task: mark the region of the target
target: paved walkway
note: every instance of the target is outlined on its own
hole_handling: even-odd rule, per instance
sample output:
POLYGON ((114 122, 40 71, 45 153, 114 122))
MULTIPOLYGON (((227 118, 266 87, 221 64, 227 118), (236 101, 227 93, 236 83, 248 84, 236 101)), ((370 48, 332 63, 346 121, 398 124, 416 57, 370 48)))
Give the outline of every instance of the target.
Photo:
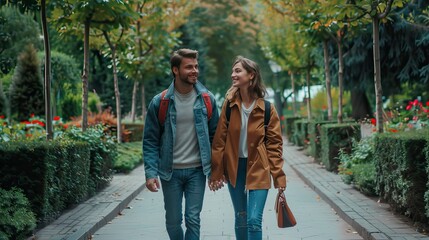
MULTIPOLYGON (((295 227, 286 229, 278 229, 275 224, 275 214, 273 208, 276 191, 270 191, 264 213, 263 232, 264 239, 280 239, 346 240, 369 239, 379 240, 392 239, 422 239, 429 240, 429 237, 416 232, 407 222, 405 218, 392 214, 386 204, 379 204, 376 200, 366 197, 342 182, 340 177, 323 169, 295 147, 285 144, 284 155, 287 163, 284 168, 288 177, 288 186, 286 192, 288 202, 296 217, 298 223, 295 227)), ((144 187, 144 174, 143 167, 139 167, 130 174, 126 175, 115 175, 109 187, 99 194, 61 216, 55 222, 36 233, 36 239, 98 239, 102 240, 125 239, 168 239, 164 225, 164 213, 161 192, 155 193, 148 192, 144 187)), ((235 239, 233 232, 233 212, 227 188, 214 193, 207 190, 202 215, 201 239, 235 239)))

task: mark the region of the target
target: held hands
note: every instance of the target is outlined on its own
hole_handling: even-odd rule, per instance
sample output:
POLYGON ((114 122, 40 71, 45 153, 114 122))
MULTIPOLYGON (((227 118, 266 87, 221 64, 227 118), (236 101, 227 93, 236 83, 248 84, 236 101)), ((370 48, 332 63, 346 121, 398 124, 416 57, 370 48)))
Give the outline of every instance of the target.
POLYGON ((279 186, 278 191, 280 194, 284 192, 285 191, 285 187, 280 187, 279 186))
POLYGON ((220 189, 224 186, 225 183, 226 185, 226 180, 225 176, 221 176, 223 177, 219 180, 215 180, 209 179, 208 185, 209 183, 209 189, 212 191, 216 191, 220 189))
POLYGON ((159 187, 160 189, 160 184, 158 178, 150 178, 152 179, 147 179, 146 182, 146 186, 149 191, 154 192, 158 192, 159 187))

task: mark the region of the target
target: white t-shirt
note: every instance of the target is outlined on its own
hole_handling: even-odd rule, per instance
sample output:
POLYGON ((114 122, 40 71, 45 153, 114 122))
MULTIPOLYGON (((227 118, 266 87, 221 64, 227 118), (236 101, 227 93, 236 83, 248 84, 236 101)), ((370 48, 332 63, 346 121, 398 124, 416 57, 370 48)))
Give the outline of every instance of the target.
POLYGON ((239 150, 239 157, 242 158, 247 158, 248 156, 247 136, 248 121, 250 113, 251 113, 254 107, 256 100, 254 100, 251 105, 247 108, 245 107, 243 103, 242 102, 241 113, 241 129, 240 133, 239 150))

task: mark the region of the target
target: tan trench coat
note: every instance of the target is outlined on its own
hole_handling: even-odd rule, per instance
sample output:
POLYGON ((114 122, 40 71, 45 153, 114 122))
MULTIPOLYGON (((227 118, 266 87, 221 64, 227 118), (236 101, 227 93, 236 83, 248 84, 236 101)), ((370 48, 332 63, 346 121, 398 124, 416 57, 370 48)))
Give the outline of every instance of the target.
MULTIPOLYGON (((248 154, 246 184, 246 189, 250 190, 259 189, 267 189, 271 188, 271 176, 272 176, 275 188, 286 187, 286 176, 282 169, 284 161, 282 158, 282 140, 279 117, 272 104, 271 105, 270 120, 265 134, 264 123, 264 115, 265 107, 263 98, 257 99, 254 108, 249 116, 247 138, 248 154), (266 142, 264 145, 264 138, 266 134, 266 142)), ((229 102, 231 109, 230 122, 228 128, 225 112, 226 104, 223 105, 218 124, 212 145, 212 163, 211 180, 220 180, 223 174, 235 188, 236 182, 239 156, 238 153, 241 124, 241 98, 235 97, 229 102)))

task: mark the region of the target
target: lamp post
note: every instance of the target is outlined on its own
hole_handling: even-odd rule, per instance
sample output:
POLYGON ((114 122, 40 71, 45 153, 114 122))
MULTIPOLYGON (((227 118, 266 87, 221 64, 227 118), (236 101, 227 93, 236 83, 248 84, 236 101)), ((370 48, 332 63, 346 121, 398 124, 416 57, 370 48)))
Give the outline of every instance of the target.
MULTIPOLYGON (((274 61, 270 60, 268 63, 271 69, 274 74, 275 81, 276 85, 274 91, 274 99, 277 112, 280 118, 282 118, 283 114, 282 102, 281 97, 280 86, 278 77, 278 73, 282 70, 280 66, 274 61)), ((282 125, 284 124, 281 121, 282 125)))

